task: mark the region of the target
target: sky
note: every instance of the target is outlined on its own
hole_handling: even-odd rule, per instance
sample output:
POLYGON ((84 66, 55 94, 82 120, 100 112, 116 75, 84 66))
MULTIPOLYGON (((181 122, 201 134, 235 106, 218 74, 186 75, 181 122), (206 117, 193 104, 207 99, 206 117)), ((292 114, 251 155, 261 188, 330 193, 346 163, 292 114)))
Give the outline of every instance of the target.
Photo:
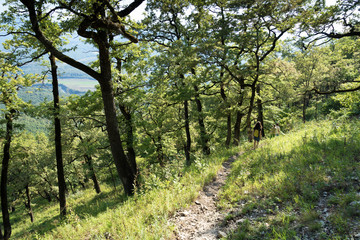
MULTIPOLYGON (((146 3, 146 1, 145 1, 136 9, 130 14, 130 17, 135 20, 141 20, 145 11, 146 3)), ((337 0, 325 0, 327 6, 333 5, 335 4, 337 0)), ((5 0, 0 0, 0 12, 1 12, 6 8, 3 6, 3 2, 4 4, 5 0)), ((133 1, 131 0, 123 0, 123 2, 125 5, 130 3, 133 1)))
MULTIPOLYGON (((130 14, 130 17, 134 20, 141 20, 143 18, 143 14, 145 11, 146 4, 146 0, 141 4, 141 5, 130 14)), ((5 2, 5 0, 0 0, 0 12, 4 11, 6 9, 3 5, 5 2)), ((130 4, 133 1, 131 0, 123 0, 123 4, 126 5, 130 4)))

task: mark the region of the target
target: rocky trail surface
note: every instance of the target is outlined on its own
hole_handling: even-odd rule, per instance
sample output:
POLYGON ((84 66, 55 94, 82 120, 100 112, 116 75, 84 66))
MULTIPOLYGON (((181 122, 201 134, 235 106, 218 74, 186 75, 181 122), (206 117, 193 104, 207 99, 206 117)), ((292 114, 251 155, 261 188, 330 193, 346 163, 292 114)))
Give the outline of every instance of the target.
MULTIPOLYGON (((222 168, 218 172, 215 179, 203 188, 195 202, 187 209, 178 211, 169 221, 175 226, 174 235, 172 239, 181 240, 216 240, 227 236, 233 231, 238 228, 240 224, 246 220, 252 224, 263 220, 273 214, 266 211, 263 209, 255 209, 245 214, 240 214, 245 202, 239 202, 237 208, 227 211, 219 211, 217 208, 218 194, 220 189, 224 184, 231 170, 231 164, 244 152, 241 152, 231 157, 224 163, 222 168), (237 217, 226 220, 226 216, 230 213, 237 217)), ((292 227, 297 231, 297 238, 304 240, 316 240, 321 238, 319 233, 325 234, 331 237, 334 233, 334 228, 329 220, 329 214, 332 211, 328 204, 331 194, 325 191, 322 194, 318 202, 314 208, 319 215, 319 221, 322 230, 317 233, 312 232, 308 227, 296 226, 299 223, 294 222, 292 227)), ((359 221, 357 217, 357 220, 349 224, 349 240, 360 240, 359 221)), ((294 210, 294 216, 298 216, 302 213, 298 210, 294 210)), ((283 207, 280 202, 273 207, 280 209, 283 207)), ((271 231, 269 223, 264 222, 265 226, 271 231)), ((348 184, 358 185, 358 178, 352 183, 348 184)), ((349 204, 358 206, 359 202, 355 201, 349 204)))
POLYGON ((219 211, 216 206, 217 200, 217 195, 220 189, 225 183, 226 179, 230 172, 232 162, 243 153, 238 153, 223 163, 223 167, 219 171, 215 179, 203 188, 195 202, 186 210, 182 210, 177 212, 170 221, 176 226, 175 231, 175 239, 180 240, 215 240, 226 236, 226 228, 221 224, 224 220, 226 213, 219 211))

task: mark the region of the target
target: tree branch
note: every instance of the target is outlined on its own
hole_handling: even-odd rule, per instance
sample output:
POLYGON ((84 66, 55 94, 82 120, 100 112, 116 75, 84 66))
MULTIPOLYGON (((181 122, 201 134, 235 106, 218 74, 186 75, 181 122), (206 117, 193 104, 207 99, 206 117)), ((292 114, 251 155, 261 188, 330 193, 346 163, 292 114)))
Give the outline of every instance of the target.
POLYGON ((57 49, 50 40, 45 37, 39 26, 39 24, 37 18, 35 7, 35 1, 33 0, 20 0, 23 4, 28 10, 30 20, 32 27, 33 30, 37 39, 45 46, 46 50, 52 53, 56 57, 62 61, 86 73, 92 77, 99 81, 101 81, 101 74, 100 74, 84 64, 83 64, 64 54, 57 49))
POLYGON ((350 89, 346 89, 338 90, 335 89, 331 91, 327 92, 322 92, 317 89, 315 89, 315 88, 310 91, 313 91, 318 94, 322 95, 326 95, 334 93, 338 93, 353 92, 359 90, 360 90, 360 86, 358 86, 358 87, 350 89))
POLYGON ((134 0, 128 7, 116 13, 119 17, 123 17, 127 16, 134 10, 139 6, 140 6, 141 3, 145 1, 143 0, 134 0))

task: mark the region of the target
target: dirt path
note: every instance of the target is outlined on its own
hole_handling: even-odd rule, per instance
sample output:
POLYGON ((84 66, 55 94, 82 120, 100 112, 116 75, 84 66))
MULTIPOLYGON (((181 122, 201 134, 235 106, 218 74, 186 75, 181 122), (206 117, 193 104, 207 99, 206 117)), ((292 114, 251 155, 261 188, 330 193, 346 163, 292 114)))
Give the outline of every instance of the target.
POLYGON ((205 186, 203 190, 199 194, 199 196, 193 204, 186 210, 178 211, 170 221, 176 226, 175 231, 175 239, 180 240, 214 240, 226 236, 225 230, 221 225, 226 214, 219 212, 216 206, 218 192, 225 183, 226 179, 230 172, 232 162, 243 153, 238 153, 227 160, 219 171, 214 181, 205 186))

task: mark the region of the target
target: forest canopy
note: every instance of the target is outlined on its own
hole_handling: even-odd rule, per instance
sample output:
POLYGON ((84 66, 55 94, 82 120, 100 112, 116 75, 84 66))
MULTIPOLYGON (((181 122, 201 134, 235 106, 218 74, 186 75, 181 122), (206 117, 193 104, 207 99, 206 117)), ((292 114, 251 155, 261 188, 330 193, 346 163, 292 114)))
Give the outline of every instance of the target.
POLYGON ((360 118, 360 43, 359 2, 354 0, 340 1, 328 6, 325 1, 294 0, 288 1, 219 1, 173 0, 155 1, 134 0, 124 4, 112 0, 68 1, 6 0, 0 14, 0 36, 3 47, 0 53, 0 97, 1 191, 2 224, 0 239, 9 239, 12 232, 9 209, 23 205, 32 222, 36 220, 32 209, 33 201, 59 202, 62 218, 70 213, 65 197, 92 187, 100 197, 103 188, 114 187, 119 198, 149 191, 157 186, 150 182, 162 171, 176 165, 171 173, 180 177, 183 171, 197 164, 220 149, 243 145, 253 141, 253 128, 256 122, 262 122, 262 138, 269 138, 275 124, 280 125, 283 132, 289 132, 302 123, 327 119, 360 118), (64 74, 76 81, 76 76, 92 78, 98 82, 96 89, 83 94, 59 95, 58 66, 65 64, 74 69, 64 74), (34 84, 52 82, 52 97, 39 96, 34 84), (134 10, 146 4, 144 17, 138 20, 128 17, 134 10), (28 131, 17 122, 22 119, 39 131, 28 131), (88 59, 82 50, 85 46, 91 51, 88 59), (28 89, 27 98, 18 96, 28 89), (40 103, 35 99, 46 99, 40 103))

